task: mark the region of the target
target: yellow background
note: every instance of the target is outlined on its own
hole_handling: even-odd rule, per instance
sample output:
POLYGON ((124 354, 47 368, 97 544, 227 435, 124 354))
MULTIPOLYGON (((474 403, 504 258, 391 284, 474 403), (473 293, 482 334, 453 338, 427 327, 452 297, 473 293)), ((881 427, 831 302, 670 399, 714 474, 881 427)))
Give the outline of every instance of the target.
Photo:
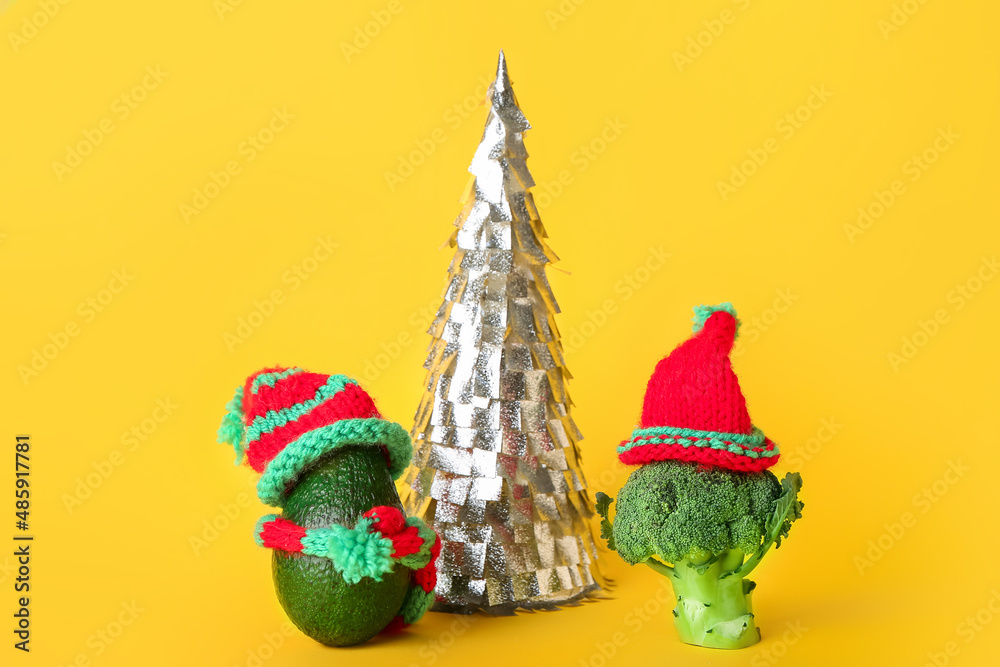
MULTIPOLYGON (((12 650, 12 557, 0 556, 3 664, 247 665, 285 621, 271 589, 268 552, 253 546, 250 530, 265 509, 252 495, 253 478, 214 437, 225 403, 244 376, 267 363, 292 364, 359 377, 388 416, 409 426, 421 392, 427 310, 436 308, 451 251, 444 249, 486 113, 474 103, 504 47, 517 96, 534 129, 525 136, 544 221, 562 261, 548 272, 562 307, 561 332, 581 337, 567 352, 590 487, 615 492, 627 474, 614 465, 614 447, 636 423, 646 378, 659 358, 688 335, 691 305, 732 300, 745 322, 736 366, 754 419, 784 449, 779 474, 795 465, 804 474, 805 517, 754 575, 761 645, 731 654, 678 644, 653 571, 627 567, 611 553, 603 565, 618 584, 612 599, 555 612, 454 624, 456 617, 432 613, 400 638, 348 650, 327 649, 291 632, 262 664, 584 664, 763 665, 926 664, 982 665, 997 655, 1000 627, 987 607, 998 588, 997 324, 1000 287, 990 263, 1000 247, 997 5, 983 2, 720 0, 693 3, 401 1, 387 22, 388 3, 233 2, 225 12, 210 0, 158 3, 73 0, 48 19, 37 0, 0 2, 2 338, 2 437, 10 464, 15 433, 32 435, 32 653, 12 650), (186 221, 180 209, 233 159, 241 169, 202 212, 186 221), (724 200, 717 185, 770 140, 777 150, 724 200), (905 189, 860 236, 844 230, 897 179, 905 189), (251 162, 240 144, 267 126, 275 108, 295 116, 251 162), (69 173, 52 166, 103 122, 114 129, 69 173), (239 345, 225 339, 276 289, 283 300, 239 345), (953 142, 913 181, 912 162, 950 128, 953 142), (110 645, 98 639, 133 602, 141 611, 110 645), (148 84, 124 119, 121 97, 142 86, 148 67, 167 75, 148 84), (411 159, 422 163, 391 189, 385 175, 411 159), (326 237, 338 246, 326 261, 304 262, 326 237), (36 375, 21 376, 36 351, 53 356, 36 375), (197 550, 207 520, 229 525, 197 550), (366 43, 356 35, 379 16, 385 23, 366 43), (790 134, 780 121, 796 111, 806 119, 790 134), (659 248, 671 257, 656 271, 645 264, 659 248), (166 399, 177 406, 161 423, 151 420, 166 399), (806 111, 813 86, 831 96, 806 111), (121 438, 132 428, 148 430, 144 442, 121 438), (67 508, 81 482, 90 495, 67 508), (296 284, 295 265, 316 269, 296 284)), ((13 498, 3 490, 3 541, 13 532, 13 498)))

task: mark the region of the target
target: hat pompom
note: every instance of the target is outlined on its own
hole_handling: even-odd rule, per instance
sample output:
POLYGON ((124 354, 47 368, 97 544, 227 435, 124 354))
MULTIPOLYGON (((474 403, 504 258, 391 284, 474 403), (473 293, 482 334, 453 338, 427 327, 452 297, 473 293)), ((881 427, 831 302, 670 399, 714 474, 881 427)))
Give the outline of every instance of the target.
POLYGON ((237 456, 235 463, 239 465, 243 456, 242 438, 244 433, 243 412, 242 408, 244 388, 241 386, 236 389, 233 399, 228 402, 226 406, 227 412, 217 432, 217 441, 222 444, 229 444, 233 446, 237 456))
POLYGON ((696 334, 702 330, 710 316, 717 312, 725 312, 731 315, 736 323, 736 336, 738 336, 738 331, 741 323, 737 316, 736 310, 731 302, 724 302, 717 305, 703 305, 695 306, 692 331, 696 334))

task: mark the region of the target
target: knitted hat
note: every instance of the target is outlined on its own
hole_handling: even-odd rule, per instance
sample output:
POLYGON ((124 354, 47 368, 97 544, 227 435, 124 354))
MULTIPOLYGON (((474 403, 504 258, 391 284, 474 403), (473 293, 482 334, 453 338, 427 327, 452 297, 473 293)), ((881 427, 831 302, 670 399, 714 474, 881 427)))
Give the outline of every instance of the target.
POLYGON ((247 464, 262 475, 257 488, 260 501, 273 506, 280 506, 287 492, 295 483, 302 471, 329 452, 346 444, 380 447, 385 455, 387 466, 394 479, 401 475, 413 454, 409 434, 399 424, 383 419, 370 396, 353 380, 343 375, 327 375, 308 372, 300 368, 273 367, 261 370, 248 377, 227 406, 227 414, 218 432, 218 441, 234 445, 238 465, 245 456, 247 464))
POLYGON ((688 461, 744 472, 761 471, 775 464, 779 457, 778 447, 752 424, 737 378, 732 369, 729 357, 739 326, 735 311, 729 302, 715 306, 699 306, 695 308, 694 335, 658 363, 647 385, 640 425, 618 448, 619 458, 623 463, 637 465, 666 460, 688 461))

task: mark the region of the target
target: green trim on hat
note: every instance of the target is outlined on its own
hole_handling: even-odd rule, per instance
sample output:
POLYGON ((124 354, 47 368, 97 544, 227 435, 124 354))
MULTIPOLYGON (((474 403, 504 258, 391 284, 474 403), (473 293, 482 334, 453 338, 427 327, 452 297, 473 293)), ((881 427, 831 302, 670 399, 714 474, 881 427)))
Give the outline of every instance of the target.
POLYGON ((292 375, 303 373, 303 369, 297 367, 293 367, 280 371, 274 372, 262 373, 255 377, 251 384, 251 393, 256 394, 261 385, 272 387, 277 381, 292 375))
POLYGON ((285 493, 301 472, 316 462, 324 455, 340 447, 351 445, 377 445, 385 447, 389 456, 389 471, 393 479, 398 479, 412 458, 412 446, 409 434, 400 424, 379 418, 355 418, 341 420, 306 432, 283 448, 267 465, 257 485, 258 498, 267 505, 280 506, 285 497, 285 493))
POLYGON ((745 456, 753 459, 777 457, 779 453, 777 445, 766 438, 762 431, 754 426, 750 434, 739 434, 673 427, 636 428, 632 433, 630 440, 623 442, 617 449, 619 454, 640 446, 662 444, 670 444, 727 451, 733 454, 745 456))

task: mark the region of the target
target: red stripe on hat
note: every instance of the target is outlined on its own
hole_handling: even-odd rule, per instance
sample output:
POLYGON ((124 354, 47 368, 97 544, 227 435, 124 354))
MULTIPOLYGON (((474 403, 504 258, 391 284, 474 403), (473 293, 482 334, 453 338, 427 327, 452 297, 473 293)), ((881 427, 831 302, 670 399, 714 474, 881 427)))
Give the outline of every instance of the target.
POLYGON ((759 472, 775 464, 781 456, 763 457, 755 459, 723 450, 697 447, 685 447, 679 444, 662 443, 636 446, 618 455, 620 460, 627 465, 643 465, 657 461, 674 460, 699 463, 710 466, 715 466, 742 472, 759 472))
POLYGON ((263 472, 267 464, 288 444, 306 432, 344 419, 355 418, 382 418, 370 396, 356 384, 347 384, 343 389, 302 416, 264 435, 247 446, 247 463, 258 472, 263 472))
MULTIPOLYGON (((247 415, 252 408, 255 398, 252 392, 252 383, 261 374, 284 371, 286 368, 279 366, 275 366, 262 369, 252 374, 246 380, 243 389, 243 395, 241 408, 243 416, 247 415)), ((244 424, 248 424, 248 422, 244 416, 244 424)))
POLYGON ((317 390, 327 382, 330 376, 323 374, 307 372, 303 372, 290 375, 275 382, 274 386, 260 385, 249 409, 245 413, 245 422, 249 425, 255 417, 265 414, 269 411, 287 408, 314 398, 317 390))

